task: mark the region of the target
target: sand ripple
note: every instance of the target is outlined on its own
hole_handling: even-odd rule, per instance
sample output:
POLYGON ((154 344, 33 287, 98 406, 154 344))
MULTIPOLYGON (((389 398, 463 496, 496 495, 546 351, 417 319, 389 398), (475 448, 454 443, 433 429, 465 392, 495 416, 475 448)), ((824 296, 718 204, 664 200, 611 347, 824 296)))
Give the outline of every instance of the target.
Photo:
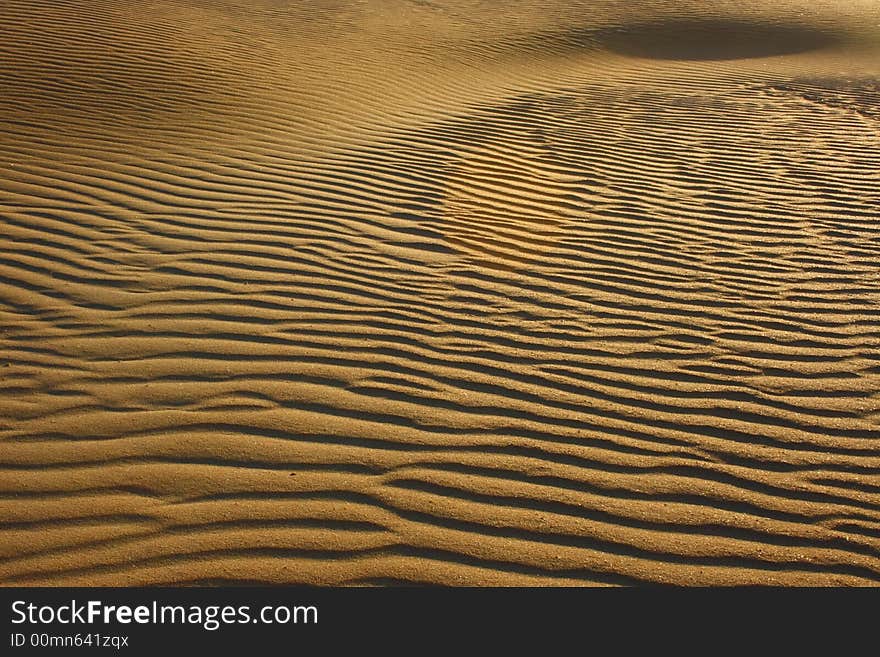
POLYGON ((880 581, 880 126, 875 3, 855 1, 844 8, 787 2, 712 16, 702 3, 606 2, 514 2, 488 6, 475 0, 298 3, 180 0, 150 3, 8 0, 0 17, 0 372, 0 583, 94 585, 245 582, 505 584, 875 584, 880 581))

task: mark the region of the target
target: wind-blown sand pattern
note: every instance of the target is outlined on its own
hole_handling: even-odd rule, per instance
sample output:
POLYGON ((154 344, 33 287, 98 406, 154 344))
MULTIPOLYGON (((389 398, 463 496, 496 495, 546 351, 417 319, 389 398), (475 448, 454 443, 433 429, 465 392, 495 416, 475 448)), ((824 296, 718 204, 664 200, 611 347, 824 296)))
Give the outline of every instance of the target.
POLYGON ((96 585, 254 583, 507 585, 676 583, 687 584, 863 585, 880 583, 880 5, 872 0, 809 2, 374 0, 271 1, 267 0, 3 0, 0 22, 0 584, 96 585))

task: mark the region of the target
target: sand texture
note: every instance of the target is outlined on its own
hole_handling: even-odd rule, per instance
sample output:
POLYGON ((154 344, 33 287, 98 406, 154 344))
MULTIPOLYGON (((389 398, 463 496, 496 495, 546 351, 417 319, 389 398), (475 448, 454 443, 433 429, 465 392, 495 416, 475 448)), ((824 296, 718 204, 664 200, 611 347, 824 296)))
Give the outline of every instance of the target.
POLYGON ((508 585, 684 584, 877 585, 880 573, 880 4, 874 1, 487 0, 3 0, 0 9, 0 585, 97 585, 254 583, 508 585))

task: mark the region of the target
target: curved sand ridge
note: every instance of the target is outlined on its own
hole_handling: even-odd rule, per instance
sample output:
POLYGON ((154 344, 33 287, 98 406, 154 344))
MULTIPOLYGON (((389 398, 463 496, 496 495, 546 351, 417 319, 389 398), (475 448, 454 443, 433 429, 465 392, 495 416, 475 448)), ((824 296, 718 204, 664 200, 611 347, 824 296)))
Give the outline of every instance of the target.
POLYGON ((507 584, 875 584, 880 578, 880 271, 880 127, 874 26, 880 15, 870 2, 818 9, 806 3, 725 12, 638 2, 621 15, 616 2, 510 3, 503 10, 467 0, 426 3, 324 3, 305 12, 297 3, 165 1, 146 6, 114 2, 15 2, 0 16, 0 209, 4 238, 0 252, 0 581, 6 584, 132 584, 248 582, 507 584))

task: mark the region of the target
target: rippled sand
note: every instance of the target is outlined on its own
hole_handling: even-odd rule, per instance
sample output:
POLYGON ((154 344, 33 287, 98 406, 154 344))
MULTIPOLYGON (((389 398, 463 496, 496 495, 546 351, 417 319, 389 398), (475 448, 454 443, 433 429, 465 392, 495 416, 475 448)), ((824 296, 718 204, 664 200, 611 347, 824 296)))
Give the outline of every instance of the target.
POLYGON ((5 0, 0 24, 0 584, 101 585, 245 582, 348 584, 428 583, 484 585, 604 584, 877 584, 880 574, 880 6, 872 0, 809 2, 366 0, 291 2, 262 0, 5 0))

